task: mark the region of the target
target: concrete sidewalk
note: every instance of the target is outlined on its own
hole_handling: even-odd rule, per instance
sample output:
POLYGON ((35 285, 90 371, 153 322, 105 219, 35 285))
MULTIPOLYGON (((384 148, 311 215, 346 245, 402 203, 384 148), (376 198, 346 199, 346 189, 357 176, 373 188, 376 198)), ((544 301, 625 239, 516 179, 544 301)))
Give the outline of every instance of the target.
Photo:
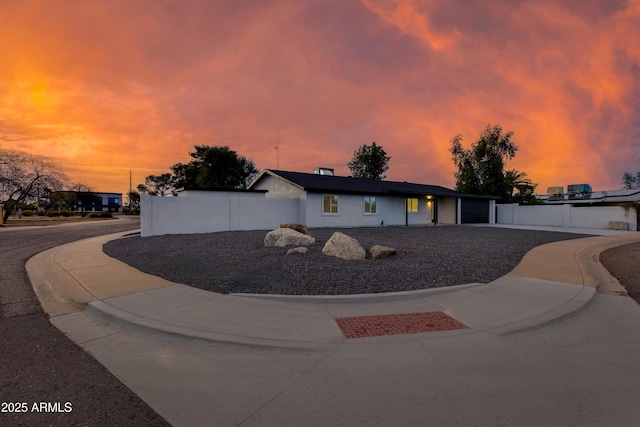
POLYGON ((638 369, 626 356, 640 352, 640 310, 617 282, 597 261, 598 253, 607 248, 640 241, 640 233, 615 234, 553 243, 533 249, 510 274, 488 284, 476 284, 392 294, 293 297, 239 294, 221 295, 169 282, 140 272, 101 253, 102 244, 125 233, 120 233, 58 247, 37 255, 26 264, 30 279, 52 322, 92 354, 174 425, 352 425, 359 422, 369 425, 419 425, 457 422, 480 425, 535 425, 552 420, 565 421, 554 425, 624 422, 640 413, 626 398, 636 398, 640 385, 630 384, 624 397, 586 396, 614 379, 640 378, 638 369), (467 326, 463 329, 347 339, 335 319, 440 311, 467 326), (609 409, 596 416, 579 405, 603 400, 609 409), (582 326, 601 331, 604 319, 617 332, 602 329, 602 336, 588 338, 582 326), (542 382, 557 390, 534 389, 526 393, 521 388, 542 382), (580 363, 575 359, 574 348, 592 348, 580 363), (554 396, 565 406, 549 408, 548 396, 554 396), (606 348, 593 349, 595 338, 608 340, 606 348), (212 382, 203 385, 198 379, 208 377, 212 382))
POLYGON ((533 249, 510 274, 488 284, 474 284, 399 293, 343 296, 288 296, 241 294, 222 295, 171 282, 136 270, 102 253, 102 244, 126 233, 98 237, 51 249, 32 258, 27 264, 30 279, 46 312, 53 317, 83 310, 134 326, 220 342, 295 348, 317 348, 341 342, 344 338, 335 322, 335 318, 440 311, 460 321, 473 330, 505 333, 536 326, 568 315, 580 309, 592 299, 597 289, 611 294, 626 294, 625 290, 597 261, 598 254, 607 248, 640 240, 638 234, 593 237, 552 243, 533 249))

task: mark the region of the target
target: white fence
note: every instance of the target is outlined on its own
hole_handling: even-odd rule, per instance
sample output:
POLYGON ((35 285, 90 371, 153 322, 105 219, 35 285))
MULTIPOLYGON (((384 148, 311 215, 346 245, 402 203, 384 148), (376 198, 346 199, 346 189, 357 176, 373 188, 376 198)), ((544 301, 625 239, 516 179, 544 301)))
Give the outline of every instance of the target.
POLYGON ((142 237, 167 234, 188 234, 243 230, 264 230, 278 228, 281 223, 294 223, 299 222, 299 199, 266 199, 263 194, 257 194, 253 197, 162 197, 141 195, 141 233, 142 237))
POLYGON ((609 222, 614 221, 627 223, 629 230, 637 230, 637 219, 635 210, 630 208, 627 212, 622 206, 574 206, 569 204, 559 205, 520 206, 516 204, 507 204, 505 205, 497 205, 497 224, 528 225, 603 229, 609 229, 609 222))

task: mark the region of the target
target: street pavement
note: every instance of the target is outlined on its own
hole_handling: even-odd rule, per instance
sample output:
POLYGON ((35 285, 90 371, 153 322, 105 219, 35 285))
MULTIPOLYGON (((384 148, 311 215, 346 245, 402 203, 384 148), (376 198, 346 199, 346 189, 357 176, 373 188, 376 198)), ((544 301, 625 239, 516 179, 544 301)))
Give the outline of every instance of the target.
POLYGON ((640 413, 637 401, 640 373, 640 308, 596 260, 599 253, 607 248, 639 241, 639 233, 612 232, 606 235, 549 244, 533 249, 511 273, 489 284, 475 284, 413 292, 335 297, 299 297, 216 294, 176 284, 139 272, 101 253, 103 242, 127 233, 120 233, 56 247, 31 258, 26 267, 44 309, 51 314, 51 322, 89 353, 174 426, 355 425, 501 425, 513 426, 566 425, 637 425, 640 413), (421 323, 415 319, 425 314, 432 320, 421 323), (406 333, 417 325, 426 328, 414 333, 406 333))
POLYGON ((26 261, 39 252, 69 242, 102 234, 139 228, 139 219, 125 218, 118 220, 84 222, 71 225, 55 225, 43 227, 0 227, 0 329, 0 426, 66 426, 113 425, 128 426, 167 425, 166 421, 91 356, 80 348, 49 322, 49 315, 43 311, 30 283, 25 268, 26 261))

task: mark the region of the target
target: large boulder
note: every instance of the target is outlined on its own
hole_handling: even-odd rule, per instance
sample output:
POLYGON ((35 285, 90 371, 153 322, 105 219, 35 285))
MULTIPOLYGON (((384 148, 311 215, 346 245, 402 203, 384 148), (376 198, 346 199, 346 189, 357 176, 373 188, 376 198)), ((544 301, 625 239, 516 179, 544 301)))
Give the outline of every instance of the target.
POLYGON ((311 235, 311 234, 307 226, 303 224, 291 223, 287 223, 285 224, 280 224, 280 228, 289 228, 299 232, 307 235, 311 235))
POLYGON ((376 244, 369 249, 369 257, 372 259, 378 259, 387 257, 396 254, 397 250, 393 248, 376 244))
POLYGON ((343 259, 352 260, 364 260, 366 256, 366 252, 365 250, 356 239, 339 232, 335 232, 324 246, 322 252, 326 255, 335 256, 343 259))
POLYGON ((279 228, 268 233, 265 237, 263 246, 267 247, 302 246, 307 246, 315 243, 315 238, 296 231, 289 228, 279 228))

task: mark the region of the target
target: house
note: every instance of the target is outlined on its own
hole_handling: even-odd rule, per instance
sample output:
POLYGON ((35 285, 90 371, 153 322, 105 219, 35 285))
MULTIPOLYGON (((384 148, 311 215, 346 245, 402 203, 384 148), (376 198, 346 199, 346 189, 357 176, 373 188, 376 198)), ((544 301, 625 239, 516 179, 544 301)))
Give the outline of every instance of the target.
POLYGON ((543 199, 545 204, 562 204, 585 205, 610 206, 622 206, 626 203, 640 203, 640 189, 624 189, 620 190, 586 192, 576 193, 572 192, 565 194, 550 195, 543 199))
POLYGON ((187 190, 179 191, 176 197, 158 197, 141 195, 141 235, 184 234, 237 230, 264 230, 276 228, 283 223, 302 223, 312 228, 368 227, 381 226, 477 223, 494 223, 495 202, 499 197, 470 195, 439 186, 338 176, 328 173, 326 168, 321 168, 325 173, 305 173, 275 170, 264 170, 244 191, 217 191, 187 190))
POLYGON ((337 176, 331 174, 305 173, 276 170, 265 170, 249 185, 248 190, 265 190, 265 198, 278 199, 299 199, 304 201, 303 223, 310 227, 340 227, 394 225, 420 225, 436 223, 452 224, 471 223, 493 223, 493 211, 497 197, 464 194, 441 186, 337 176))

